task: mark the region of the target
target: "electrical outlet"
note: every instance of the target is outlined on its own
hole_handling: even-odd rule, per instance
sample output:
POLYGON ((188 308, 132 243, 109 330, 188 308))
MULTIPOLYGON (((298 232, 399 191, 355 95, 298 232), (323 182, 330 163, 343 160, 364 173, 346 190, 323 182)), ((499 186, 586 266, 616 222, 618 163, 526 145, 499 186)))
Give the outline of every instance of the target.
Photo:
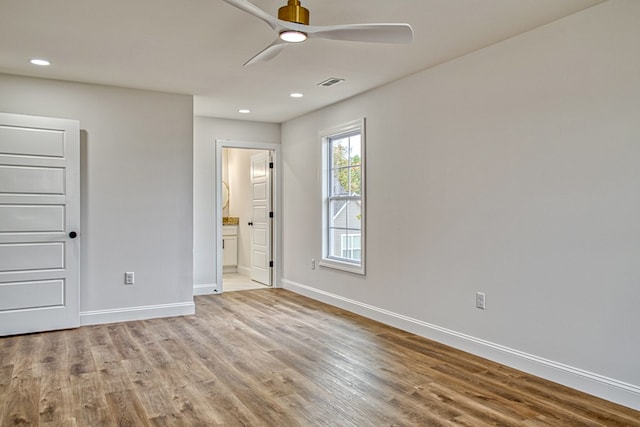
POLYGON ((483 311, 486 307, 485 302, 486 304, 486 296, 484 292, 477 292, 476 295, 476 307, 479 309, 483 309, 483 311))
POLYGON ((316 261, 317 260, 313 259, 311 261, 311 268, 314 269, 316 268, 316 261))
POLYGON ((133 285, 134 283, 134 272, 125 272, 125 277, 124 281, 125 285, 133 285))

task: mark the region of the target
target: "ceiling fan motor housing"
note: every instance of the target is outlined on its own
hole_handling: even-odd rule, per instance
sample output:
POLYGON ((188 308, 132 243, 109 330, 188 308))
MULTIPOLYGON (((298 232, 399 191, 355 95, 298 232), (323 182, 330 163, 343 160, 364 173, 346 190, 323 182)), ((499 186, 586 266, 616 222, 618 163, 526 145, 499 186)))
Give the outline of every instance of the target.
POLYGON ((298 23, 305 25, 309 25, 309 10, 302 6, 301 5, 299 0, 288 0, 288 4, 278 9, 278 18, 285 21, 298 23))

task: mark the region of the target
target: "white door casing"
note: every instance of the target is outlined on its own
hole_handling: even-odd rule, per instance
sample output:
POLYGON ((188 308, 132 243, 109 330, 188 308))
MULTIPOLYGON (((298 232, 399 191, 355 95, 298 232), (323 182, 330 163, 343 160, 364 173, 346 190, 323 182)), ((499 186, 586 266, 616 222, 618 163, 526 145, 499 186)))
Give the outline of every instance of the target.
POLYGON ((223 230, 222 189, 223 185, 222 172, 223 148, 266 150, 270 152, 274 168, 270 170, 271 188, 271 202, 275 215, 271 222, 271 240, 273 267, 271 271, 272 280, 271 287, 281 287, 281 281, 282 261, 281 263, 282 245, 281 233, 282 225, 282 216, 277 214, 282 211, 282 203, 279 195, 282 191, 282 165, 279 161, 282 157, 280 143, 237 141, 226 139, 215 139, 215 180, 216 184, 215 205, 215 236, 216 266, 215 281, 207 292, 193 290, 196 294, 211 293, 217 294, 223 292, 223 259, 222 240, 223 230))
POLYGON ((0 113, 0 336, 79 327, 80 180, 79 159, 79 121, 73 120, 0 113))
POLYGON ((251 210, 252 214, 251 241, 251 279, 269 286, 272 284, 271 249, 272 232, 270 212, 272 212, 271 193, 270 152, 266 151, 251 156, 250 176, 251 180, 251 210))

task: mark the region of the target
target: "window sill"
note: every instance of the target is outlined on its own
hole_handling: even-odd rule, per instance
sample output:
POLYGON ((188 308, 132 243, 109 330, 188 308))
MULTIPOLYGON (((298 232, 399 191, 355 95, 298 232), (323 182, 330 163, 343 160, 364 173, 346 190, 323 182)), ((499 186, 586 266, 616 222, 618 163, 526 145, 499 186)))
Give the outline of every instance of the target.
POLYGON ((356 264, 337 260, 324 258, 319 262, 319 266, 339 270, 356 274, 365 275, 365 270, 364 263, 360 264, 356 264))

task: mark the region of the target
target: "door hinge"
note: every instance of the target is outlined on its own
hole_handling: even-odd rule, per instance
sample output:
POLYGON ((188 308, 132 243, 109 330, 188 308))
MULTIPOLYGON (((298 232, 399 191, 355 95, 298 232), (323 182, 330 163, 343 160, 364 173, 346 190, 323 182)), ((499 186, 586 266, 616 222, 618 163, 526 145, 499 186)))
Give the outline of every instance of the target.
POLYGON ((270 261, 269 263, 269 267, 272 268, 273 268, 274 264, 273 261, 270 261))
POLYGON ((269 168, 272 169, 274 168, 274 163, 272 162, 269 163, 269 168))
POLYGON ((273 212, 269 212, 269 218, 274 218, 274 213, 273 212))

